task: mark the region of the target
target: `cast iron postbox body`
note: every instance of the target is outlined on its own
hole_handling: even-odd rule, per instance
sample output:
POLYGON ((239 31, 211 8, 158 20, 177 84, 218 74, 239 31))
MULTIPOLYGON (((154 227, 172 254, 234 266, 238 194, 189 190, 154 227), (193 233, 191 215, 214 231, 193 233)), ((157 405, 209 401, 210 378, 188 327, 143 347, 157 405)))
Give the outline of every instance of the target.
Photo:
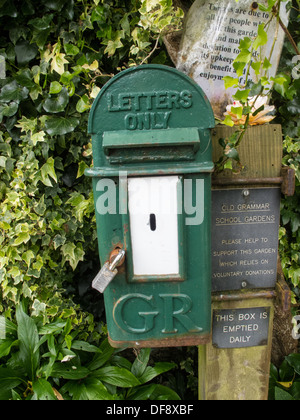
POLYGON ((199 86, 186 76, 175 69, 158 65, 145 65, 124 71, 116 76, 102 88, 92 107, 89 120, 89 132, 92 136, 94 167, 86 171, 86 175, 93 177, 93 184, 100 258, 110 282, 104 292, 105 305, 110 344, 115 347, 170 347, 203 344, 210 340, 211 320, 211 240, 210 236, 211 212, 211 173, 213 169, 210 127, 214 127, 214 117, 210 104, 199 86), (114 267, 108 268, 113 256, 121 250, 125 252, 125 262, 114 271, 114 267))

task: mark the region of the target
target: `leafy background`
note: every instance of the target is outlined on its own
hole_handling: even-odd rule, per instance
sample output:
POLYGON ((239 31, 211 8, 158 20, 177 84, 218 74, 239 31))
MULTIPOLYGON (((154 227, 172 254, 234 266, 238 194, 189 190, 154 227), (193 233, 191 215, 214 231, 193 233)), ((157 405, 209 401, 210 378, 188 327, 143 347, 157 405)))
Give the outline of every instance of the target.
MULTIPOLYGON (((99 267, 93 196, 89 179, 84 177, 84 170, 92 164, 91 144, 86 130, 90 107, 101 88, 113 75, 128 67, 148 62, 172 65, 162 41, 166 32, 180 29, 183 15, 172 0, 19 0, 0 0, 0 56, 5 58, 5 69, 0 59, 0 310, 0 327, 4 325, 9 334, 0 341, 0 398, 53 398, 53 386, 66 398, 100 398, 95 389, 97 384, 104 383, 102 390, 123 399, 128 397, 121 384, 107 383, 102 375, 90 373, 103 367, 123 369, 121 378, 131 378, 134 392, 142 391, 146 380, 132 379, 142 377, 149 362, 157 374, 170 371, 171 365, 157 366, 145 351, 137 359, 143 361, 143 367, 138 372, 132 352, 121 359, 105 346, 106 327, 102 298, 89 287, 99 267), (56 362, 70 356, 79 372, 84 371, 86 380, 83 384, 81 376, 69 378, 67 366, 64 372, 55 372, 56 362), (21 364, 22 360, 34 364, 16 380, 11 371, 21 364), (94 352, 94 360, 100 357, 94 346, 100 346, 104 363, 90 366, 90 353, 94 352), (69 382, 75 380, 82 382, 81 391, 76 393, 69 382), (32 332, 30 336, 24 336, 24 328, 32 332), (7 374, 14 378, 8 387, 7 374)), ((273 98, 278 110, 277 122, 282 124, 284 132, 284 163, 296 169, 297 183, 295 196, 282 200, 282 225, 280 233, 280 250, 285 274, 293 289, 295 306, 299 303, 300 293, 300 230, 299 113, 300 109, 299 80, 292 77, 294 51, 286 41, 280 69, 286 81, 275 87, 273 98)), ((193 348, 171 355, 177 364, 177 369, 164 375, 162 380, 176 390, 181 398, 197 398, 196 360, 197 352, 193 348)), ((290 31, 299 43, 299 15, 293 8, 290 31)), ((153 387, 143 394, 144 398, 156 397, 159 390, 153 387)), ((180 2, 188 8, 193 1, 180 2)), ((162 354, 156 354, 154 358, 163 359, 162 354)), ((300 7, 297 0, 293 4, 300 7)))
MULTIPOLYGON (((91 105, 103 85, 115 74, 128 67, 146 62, 162 43, 161 38, 170 24, 175 30, 182 22, 182 10, 174 11, 171 1, 131 1, 113 0, 107 1, 41 0, 0 0, 0 54, 1 58, 0 101, 0 292, 0 360, 0 399, 53 399, 54 385, 65 399, 102 399, 108 396, 119 399, 133 398, 179 398, 175 392, 159 383, 145 388, 145 383, 174 367, 173 363, 150 360, 150 350, 127 354, 127 359, 115 355, 113 349, 105 343, 106 329, 102 296, 90 289, 91 281, 99 269, 93 195, 90 182, 84 175, 84 170, 92 164, 91 146, 87 131, 87 121, 91 105), (95 371, 108 368, 106 377, 100 377, 95 371)), ((167 55, 163 48, 152 57, 152 62, 167 63, 167 55)))
MULTIPOLYGON (((84 170, 92 164, 90 139, 86 136, 88 112, 101 87, 116 73, 128 66, 142 63, 152 51, 153 39, 157 40, 168 25, 179 25, 181 14, 175 15, 170 1, 163 1, 161 7, 152 13, 147 2, 133 1, 75 1, 56 0, 39 2, 2 0, 0 4, 1 34, 0 55, 6 59, 5 78, 0 79, 0 149, 1 193, 0 238, 1 248, 0 277, 2 288, 1 311, 10 311, 10 303, 17 304, 22 297, 30 299, 35 313, 55 316, 62 308, 76 316, 68 294, 65 301, 66 288, 70 293, 75 281, 88 277, 87 270, 95 271, 97 242, 95 226, 94 207, 90 181, 83 176, 84 170)), ((167 55, 163 50, 155 59, 165 64, 167 55)), ((80 284, 81 295, 87 286, 80 284)))

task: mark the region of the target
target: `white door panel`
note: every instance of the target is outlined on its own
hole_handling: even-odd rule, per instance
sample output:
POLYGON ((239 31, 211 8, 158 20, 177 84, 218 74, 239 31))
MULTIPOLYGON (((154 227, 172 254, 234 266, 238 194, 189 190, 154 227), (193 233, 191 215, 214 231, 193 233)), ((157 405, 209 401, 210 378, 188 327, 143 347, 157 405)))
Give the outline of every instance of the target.
POLYGON ((178 219, 178 183, 181 182, 179 176, 167 176, 165 177, 156 177, 134 178, 128 179, 128 202, 130 222, 130 229, 133 259, 133 267, 134 275, 179 275, 178 219))

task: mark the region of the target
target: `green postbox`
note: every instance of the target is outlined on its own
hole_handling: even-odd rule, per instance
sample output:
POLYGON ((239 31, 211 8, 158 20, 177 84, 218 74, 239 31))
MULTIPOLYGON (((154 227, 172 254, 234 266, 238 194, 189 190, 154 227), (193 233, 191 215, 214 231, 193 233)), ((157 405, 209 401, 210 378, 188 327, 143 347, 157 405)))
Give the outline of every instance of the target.
POLYGON ((214 127, 214 117, 210 104, 201 89, 189 78, 175 69, 158 65, 146 65, 124 71, 116 76, 102 88, 92 107, 89 120, 89 132, 92 136, 94 167, 86 171, 86 175, 93 178, 93 184, 100 258, 102 267, 92 286, 104 294, 107 321, 110 343, 115 347, 170 347, 202 344, 209 341, 211 328, 211 247, 210 243, 212 150, 210 128, 214 127))

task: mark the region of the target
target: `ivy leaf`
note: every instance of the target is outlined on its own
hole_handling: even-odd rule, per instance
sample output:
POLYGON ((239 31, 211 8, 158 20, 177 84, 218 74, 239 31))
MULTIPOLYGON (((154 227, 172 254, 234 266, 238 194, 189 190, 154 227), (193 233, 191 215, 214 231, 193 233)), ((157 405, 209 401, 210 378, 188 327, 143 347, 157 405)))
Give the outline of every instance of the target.
POLYGON ((6 102, 17 101, 19 102, 28 98, 29 90, 25 87, 21 87, 15 80, 10 83, 6 84, 2 89, 0 95, 0 101, 6 102))
POLYGON ((260 74, 261 62, 253 62, 252 61, 251 66, 255 72, 256 75, 259 75, 260 74))
POLYGON ((28 250, 28 251, 22 254, 22 258, 26 263, 28 267, 29 268, 31 261, 35 257, 33 252, 32 250, 28 250))
POLYGON ((30 240, 30 236, 28 232, 23 232, 19 234, 17 238, 16 238, 14 242, 14 246, 18 246, 22 244, 22 243, 26 243, 30 240))
POLYGON ((80 51, 78 47, 72 44, 65 44, 64 47, 64 49, 67 55, 72 56, 73 56, 77 55, 80 51))
POLYGON ((17 43, 15 47, 16 58, 19 65, 22 66, 28 65, 28 63, 36 57, 38 53, 38 48, 35 44, 31 44, 27 41, 23 40, 17 43))
POLYGON ((89 99, 87 95, 84 95, 77 103, 76 108, 77 112, 82 113, 90 109, 91 106, 89 102, 89 99))
POLYGON ((236 62, 243 63, 249 63, 251 59, 252 55, 250 51, 247 49, 242 49, 239 54, 235 60, 236 62))
POLYGON ((43 31, 49 28, 50 26, 50 24, 54 16, 53 14, 48 14, 50 15, 46 15, 41 18, 36 18, 29 20, 28 25, 30 25, 32 26, 39 31, 43 31))
POLYGON ((264 28, 265 26, 265 24, 260 24, 258 30, 258 35, 253 44, 253 48, 256 50, 258 50, 258 48, 268 43, 268 37, 267 33, 264 28))
POLYGON ((37 46, 41 49, 43 49, 45 44, 47 41, 50 31, 50 29, 45 29, 47 30, 39 31, 34 31, 33 34, 32 42, 35 42, 37 46))
POLYGON ((240 41, 240 49, 246 49, 248 50, 251 46, 252 41, 251 40, 249 37, 246 37, 240 41))
POLYGON ((54 247, 55 250, 59 248, 59 247, 65 243, 66 239, 66 238, 61 235, 57 234, 53 239, 53 243, 54 247))
POLYGON ((224 168, 225 169, 233 170, 233 167, 232 160, 228 160, 226 163, 225 161, 224 168))
POLYGON ((227 157, 235 160, 237 161, 241 160, 239 158, 239 156, 238 152, 236 148, 229 148, 226 150, 225 148, 225 154, 227 157))
POLYGON ((61 250, 65 261, 68 261, 72 268, 75 270, 79 262, 79 261, 83 261, 83 256, 84 258, 85 253, 82 248, 82 245, 80 244, 77 246, 73 243, 68 242, 61 247, 61 250))
POLYGON ((16 278, 17 277, 21 275, 21 273, 18 267, 17 266, 13 266, 8 272, 8 274, 14 278, 15 280, 16 278))
POLYGON ((125 14, 121 20, 120 23, 122 28, 127 35, 130 35, 130 23, 128 19, 128 14, 125 14))
POLYGON ((243 74, 244 73, 245 63, 241 62, 234 61, 233 66, 236 72, 238 77, 241 77, 243 74))
POLYGON ((265 57, 263 65, 263 69, 266 70, 267 70, 272 67, 272 65, 268 59, 269 58, 265 57))
POLYGON ((13 2, 6 2, 5 0, 1 2, 1 4, 0 17, 5 16, 9 16, 15 18, 18 16, 18 13, 16 8, 13 2), (5 7, 2 6, 5 5, 5 7))
POLYGON ((271 10, 275 4, 277 0, 268 0, 268 6, 265 5, 261 3, 259 3, 259 9, 262 11, 271 11, 271 10))
POLYGON ((30 90, 36 87, 36 85, 33 79, 33 77, 31 71, 28 69, 21 69, 17 74, 15 77, 15 79, 20 85, 24 86, 30 90))
POLYGON ((56 97, 51 97, 45 100, 43 107, 46 112, 53 113, 58 113, 63 111, 69 102, 69 97, 67 89, 64 86, 56 97))
POLYGON ((291 77, 287 74, 283 73, 278 73, 275 78, 271 78, 271 79, 274 83, 274 89, 280 94, 284 97, 285 97, 289 87, 291 81, 291 77))
POLYGON ((31 136, 31 140, 34 146, 36 146, 37 142, 44 142, 45 140, 45 132, 43 131, 39 131, 41 132, 36 133, 31 136))
POLYGON ((5 103, 6 104, 0 104, 0 115, 8 117, 10 117, 16 114, 18 110, 19 104, 16 102, 11 102, 9 105, 5 103))
POLYGON ((61 11, 64 6, 66 2, 65 0, 43 0, 42 2, 45 4, 48 9, 53 10, 59 12, 61 11))
POLYGON ((232 127, 234 126, 234 122, 232 120, 230 115, 226 115, 225 120, 221 122, 221 124, 226 125, 232 127))
POLYGON ((68 60, 65 59, 65 54, 61 53, 57 53, 52 59, 51 66, 51 72, 55 71, 59 74, 62 75, 64 72, 65 71, 64 66, 65 64, 69 64, 68 60))
POLYGON ((49 175, 56 183, 57 181, 57 177, 55 171, 54 164, 54 160, 51 156, 43 166, 42 165, 41 172, 42 180, 45 185, 49 186, 53 186, 52 185, 50 181, 49 179, 49 175), (50 185, 49 184, 49 182, 50 182, 50 185))
POLYGON ((80 161, 82 162, 79 162, 78 167, 77 178, 79 178, 84 175, 85 170, 89 168, 89 167, 84 161, 80 161))
POLYGON ((224 80, 225 88, 226 89, 230 88, 234 86, 238 85, 239 81, 237 78, 235 78, 228 76, 226 76, 222 79, 224 80))
POLYGON ((74 117, 64 118, 66 117, 62 117, 48 116, 45 122, 45 131, 51 136, 60 135, 60 136, 74 131, 74 130, 78 125, 80 120, 74 117))
POLYGON ((289 112, 293 115, 300 115, 300 99, 296 97, 297 98, 295 98, 287 104, 287 108, 288 112, 289 112))
POLYGON ((0 156, 0 167, 1 167, 5 168, 6 166, 6 164, 7 158, 3 156, 0 156))
POLYGON ((246 103, 248 99, 250 91, 250 89, 245 89, 247 90, 238 90, 234 96, 232 97, 238 101, 243 102, 241 103, 246 103))
POLYGON ((261 82, 261 78, 257 84, 253 83, 250 82, 249 84, 250 90, 249 97, 253 97, 261 95, 263 91, 262 83, 261 82))
POLYGON ((61 92, 63 86, 58 82, 56 81, 52 82, 51 81, 49 93, 52 94, 57 94, 61 92))
POLYGON ((119 37, 115 40, 109 40, 106 48, 104 52, 108 54, 108 56, 113 56, 115 53, 116 49, 124 47, 119 37))
POLYGON ((237 116, 236 117, 239 121, 242 117, 243 113, 243 107, 236 107, 232 106, 231 109, 231 113, 232 113, 237 116))

